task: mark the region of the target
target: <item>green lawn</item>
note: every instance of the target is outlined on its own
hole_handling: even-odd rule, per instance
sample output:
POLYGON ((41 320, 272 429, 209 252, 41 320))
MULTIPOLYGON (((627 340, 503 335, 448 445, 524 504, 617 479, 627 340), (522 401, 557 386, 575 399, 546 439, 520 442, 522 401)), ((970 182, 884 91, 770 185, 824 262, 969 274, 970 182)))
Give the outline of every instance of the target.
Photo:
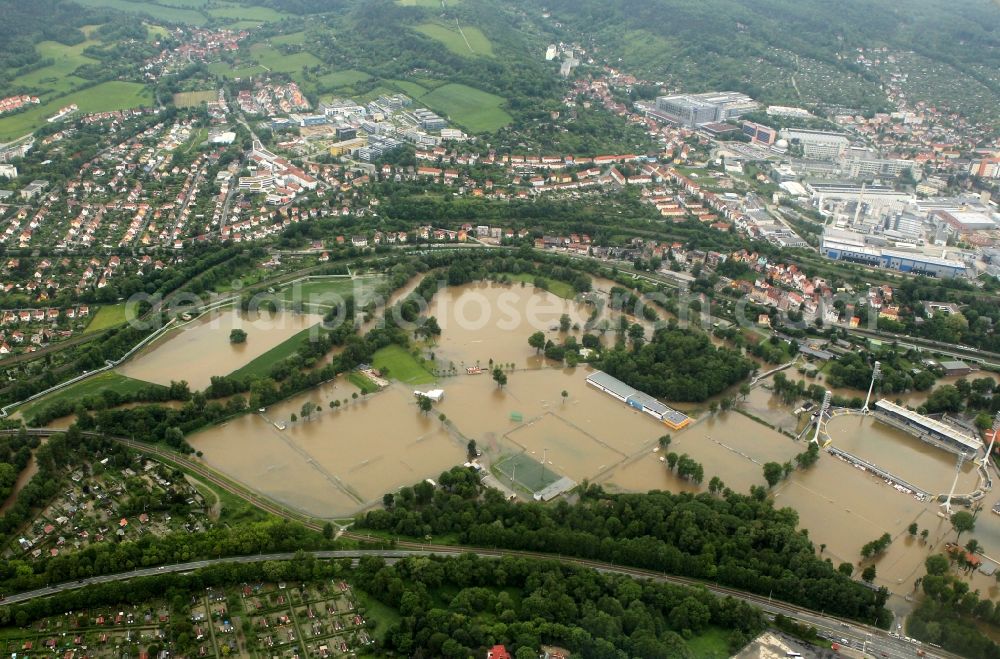
POLYGON ((69 386, 15 409, 24 419, 28 420, 37 412, 57 402, 68 400, 78 400, 91 396, 98 395, 105 390, 111 390, 121 394, 129 394, 144 388, 161 386, 123 376, 114 371, 106 371, 69 386))
POLYGON ((416 30, 429 37, 442 43, 448 49, 456 54, 465 56, 480 55, 493 56, 493 49, 490 40, 478 28, 469 26, 461 26, 461 33, 457 25, 428 22, 414 26, 416 30))
POLYGON ((511 116, 500 107, 507 99, 462 84, 450 83, 437 88, 420 98, 421 103, 446 116, 452 121, 471 133, 492 132, 504 127, 512 121, 511 116))
POLYGON ((46 124, 46 119, 58 112, 60 108, 73 104, 78 104, 80 114, 126 109, 153 105, 153 99, 151 94, 143 84, 117 81, 110 81, 56 98, 24 112, 0 119, 0 141, 21 137, 46 124))
POLYGON ((409 353, 406 349, 401 346, 393 344, 375 352, 373 356, 373 366, 381 371, 387 370, 387 377, 412 385, 435 383, 436 378, 420 364, 418 360, 409 353))
POLYGON ((519 273, 517 274, 509 274, 508 276, 512 281, 519 282, 525 282, 534 286, 535 279, 542 279, 546 284, 546 290, 556 295, 565 299, 574 299, 576 295, 575 289, 569 283, 525 273, 519 273))
POLYGON ((83 332, 87 334, 102 330, 122 324, 126 322, 126 308, 125 303, 119 303, 121 304, 101 306, 83 332))
MULTIPOLYGON (((76 0, 78 4, 90 7, 103 8, 109 8, 124 12, 145 14, 157 20, 194 25, 202 25, 208 20, 201 12, 188 8, 179 8, 151 2, 124 0, 76 0)), ((171 0, 176 4, 176 0, 171 0)))
POLYGON ((310 327, 301 331, 248 363, 230 374, 230 377, 240 378, 251 377, 266 377, 272 367, 280 361, 289 357, 296 353, 299 347, 308 341, 314 328, 310 327))
POLYGON ((691 638, 686 641, 687 645, 693 656, 702 659, 727 659, 731 654, 728 647, 728 635, 726 630, 714 627, 711 627, 700 634, 691 638))

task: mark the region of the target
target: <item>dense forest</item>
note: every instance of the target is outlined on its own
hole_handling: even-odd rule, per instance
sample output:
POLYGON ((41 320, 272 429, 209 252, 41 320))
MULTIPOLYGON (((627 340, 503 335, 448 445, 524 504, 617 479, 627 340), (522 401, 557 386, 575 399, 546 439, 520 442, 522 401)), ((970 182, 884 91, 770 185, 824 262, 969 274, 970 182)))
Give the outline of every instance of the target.
POLYGON ((495 561, 467 555, 457 559, 410 558, 390 566, 379 566, 379 562, 363 560, 357 574, 360 583, 378 599, 398 610, 403 618, 387 632, 386 645, 403 656, 463 658, 482 655, 494 643, 504 643, 516 658, 536 658, 541 644, 555 644, 585 658, 638 658, 661 659, 695 657, 684 641, 713 627, 727 629, 729 652, 735 652, 766 627, 761 612, 740 600, 716 597, 704 590, 614 576, 552 562, 507 558, 495 561))
POLYGON ((713 581, 839 615, 886 625, 893 616, 884 606, 889 592, 869 589, 837 571, 830 561, 820 559, 805 530, 797 530, 798 516, 791 508, 775 509, 761 487, 748 496, 722 488, 719 495, 658 492, 642 494, 609 495, 596 485, 582 485, 579 502, 573 506, 562 500, 553 506, 507 502, 499 491, 484 488, 473 471, 459 467, 441 475, 436 489, 425 482, 386 497, 387 509, 368 512, 356 520, 357 526, 396 536, 422 538, 427 535, 454 537, 459 544, 556 553, 606 561, 713 581))
POLYGON ((714 347, 707 335, 699 331, 672 327, 657 329, 650 341, 636 350, 629 351, 620 346, 605 355, 599 366, 607 373, 648 394, 674 401, 701 402, 749 376, 754 367, 751 362, 730 349, 714 347))
MULTIPOLYGON (((695 3, 670 0, 639 2, 628 0, 554 0, 546 4, 555 19, 569 27, 574 35, 580 35, 597 55, 613 61, 622 56, 624 63, 677 86, 694 91, 728 88, 743 91, 768 102, 802 102, 806 96, 824 104, 871 109, 887 105, 878 76, 856 61, 857 48, 887 48, 920 54, 998 92, 997 82, 986 73, 1000 67, 997 29, 1000 13, 994 3, 984 0, 948 4, 926 0, 902 4, 888 0, 847 0, 831 4, 815 0, 711 0, 695 3), (798 75, 797 87, 789 80, 798 75)), ((531 1, 519 0, 527 12, 533 8, 531 1)))

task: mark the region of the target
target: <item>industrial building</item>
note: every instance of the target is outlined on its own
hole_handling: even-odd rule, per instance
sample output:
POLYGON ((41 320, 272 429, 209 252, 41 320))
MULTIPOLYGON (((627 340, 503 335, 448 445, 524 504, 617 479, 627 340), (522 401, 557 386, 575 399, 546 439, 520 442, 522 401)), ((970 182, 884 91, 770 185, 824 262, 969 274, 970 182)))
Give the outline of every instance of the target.
POLYGON ((684 414, 667 406, 651 396, 639 391, 604 372, 598 371, 587 377, 587 383, 623 402, 635 409, 642 411, 659 420, 673 430, 678 430, 685 427, 691 423, 691 418, 684 414))
POLYGON ((846 136, 840 133, 816 130, 798 129, 783 129, 779 135, 793 145, 801 145, 803 157, 807 159, 822 160, 835 160, 844 156, 847 151, 850 142, 846 136))
POLYGON ((775 143, 778 137, 777 131, 769 126, 748 121, 743 121, 741 125, 743 133, 749 137, 755 143, 763 144, 769 146, 775 143))
POLYGON ((940 257, 930 256, 918 251, 906 251, 869 244, 864 234, 827 228, 823 235, 820 250, 822 255, 833 260, 840 260, 908 273, 945 278, 952 278, 964 275, 967 268, 963 262, 940 257))
POLYGON ((750 97, 738 92, 714 92, 698 94, 685 94, 657 97, 655 106, 658 116, 672 122, 693 128, 705 123, 722 122, 737 118, 758 108, 758 104, 750 97))
POLYGON ((983 447, 980 440, 936 419, 912 411, 883 399, 875 403, 875 415, 876 419, 914 436, 928 443, 953 453, 962 453, 972 457, 983 447))

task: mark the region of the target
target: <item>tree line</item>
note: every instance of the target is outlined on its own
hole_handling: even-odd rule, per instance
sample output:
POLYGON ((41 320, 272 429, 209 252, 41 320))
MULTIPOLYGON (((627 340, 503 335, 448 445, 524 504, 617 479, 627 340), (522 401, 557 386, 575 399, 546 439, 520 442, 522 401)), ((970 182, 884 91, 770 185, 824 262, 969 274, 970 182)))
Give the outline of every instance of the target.
POLYGON ((892 615, 884 606, 889 592, 863 587, 837 571, 829 560, 819 559, 806 531, 797 529, 798 516, 792 509, 775 509, 762 488, 747 496, 725 488, 717 495, 654 491, 644 494, 607 494, 599 485, 581 485, 579 502, 573 506, 563 501, 550 506, 533 503, 510 503, 497 491, 482 487, 473 471, 458 467, 441 476, 439 489, 418 486, 401 490, 384 510, 374 510, 356 518, 357 526, 396 536, 422 538, 427 535, 454 537, 459 544, 564 554, 704 579, 848 617, 886 625, 892 615))

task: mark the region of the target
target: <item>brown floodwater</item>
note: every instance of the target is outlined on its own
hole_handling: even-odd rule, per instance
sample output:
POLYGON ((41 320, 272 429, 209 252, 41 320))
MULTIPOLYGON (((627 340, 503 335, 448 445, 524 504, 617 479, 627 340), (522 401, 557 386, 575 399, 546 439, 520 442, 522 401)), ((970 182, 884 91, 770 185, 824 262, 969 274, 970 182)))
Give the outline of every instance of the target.
MULTIPOLYGON (((832 418, 826 426, 834 446, 866 460, 894 474, 934 495, 949 492, 955 477, 956 455, 930 445, 904 432, 880 422, 871 416, 844 415, 832 418)), ((975 489, 977 481, 976 471, 972 462, 966 461, 956 487, 956 493, 969 493, 975 489)))
MULTIPOLYGON (((765 461, 788 462, 806 446, 735 411, 706 415, 679 433, 585 384, 590 367, 554 368, 527 345, 527 337, 538 328, 555 341, 562 338, 555 326, 563 312, 582 325, 590 314, 590 307, 527 287, 482 283, 441 290, 429 306, 444 331, 431 350, 441 365, 453 361, 460 375, 438 379, 445 396, 426 417, 417 410, 411 388, 397 383, 382 392, 354 401, 355 388, 342 378, 265 410, 188 437, 209 465, 293 507, 327 518, 346 516, 379 502, 383 493, 437 474, 465 460, 466 441, 475 439, 487 466, 515 453, 526 452, 555 473, 577 480, 589 479, 615 491, 700 491, 714 475, 739 492, 764 483, 762 468, 765 461), (660 459, 657 438, 672 434, 671 452, 686 453, 703 465, 705 474, 702 486, 677 478, 660 459), (460 366, 487 365, 490 360, 517 365, 501 390, 487 374, 466 375, 460 366), (322 408, 308 420, 290 421, 308 400, 322 408), (333 399, 350 401, 337 412, 328 408, 333 399)), ((796 471, 772 491, 777 505, 793 507, 816 545, 835 562, 859 563, 861 546, 888 531, 895 539, 887 552, 877 560, 878 582, 899 596, 909 593, 927 555, 955 537, 934 502, 922 503, 824 452, 814 468, 796 471), (928 543, 908 537, 906 527, 914 521, 931 532, 928 543)), ((867 459, 926 489, 948 491, 955 471, 952 456, 865 417, 837 417, 829 425, 836 446, 867 459)), ((789 432, 796 421, 789 408, 763 388, 756 388, 743 404, 747 412, 789 432)), ((973 534, 993 556, 1000 556, 1000 516, 990 514, 991 496, 973 534)), ((996 594, 995 582, 979 575, 972 580, 984 593, 996 594)), ((960 478, 959 492, 975 485, 975 474, 967 467, 960 478)), ((399 299, 420 282, 416 277, 394 299, 399 299)))
MULTIPOLYGON (((19 493, 39 470, 39 468, 33 453, 27 466, 21 472, 15 482, 12 490, 9 496, 0 506, 0 514, 4 513, 12 507, 15 503, 19 493)), ((42 442, 47 441, 43 438, 42 442)))
POLYGON ((201 390, 209 386, 211 377, 231 373, 300 332, 317 324, 321 319, 320 315, 283 312, 272 314, 243 314, 232 308, 210 312, 159 338, 117 369, 124 376, 168 386, 171 381, 186 380, 192 390, 201 390), (235 344, 229 342, 230 331, 237 328, 246 330, 248 337, 245 343, 235 344))

